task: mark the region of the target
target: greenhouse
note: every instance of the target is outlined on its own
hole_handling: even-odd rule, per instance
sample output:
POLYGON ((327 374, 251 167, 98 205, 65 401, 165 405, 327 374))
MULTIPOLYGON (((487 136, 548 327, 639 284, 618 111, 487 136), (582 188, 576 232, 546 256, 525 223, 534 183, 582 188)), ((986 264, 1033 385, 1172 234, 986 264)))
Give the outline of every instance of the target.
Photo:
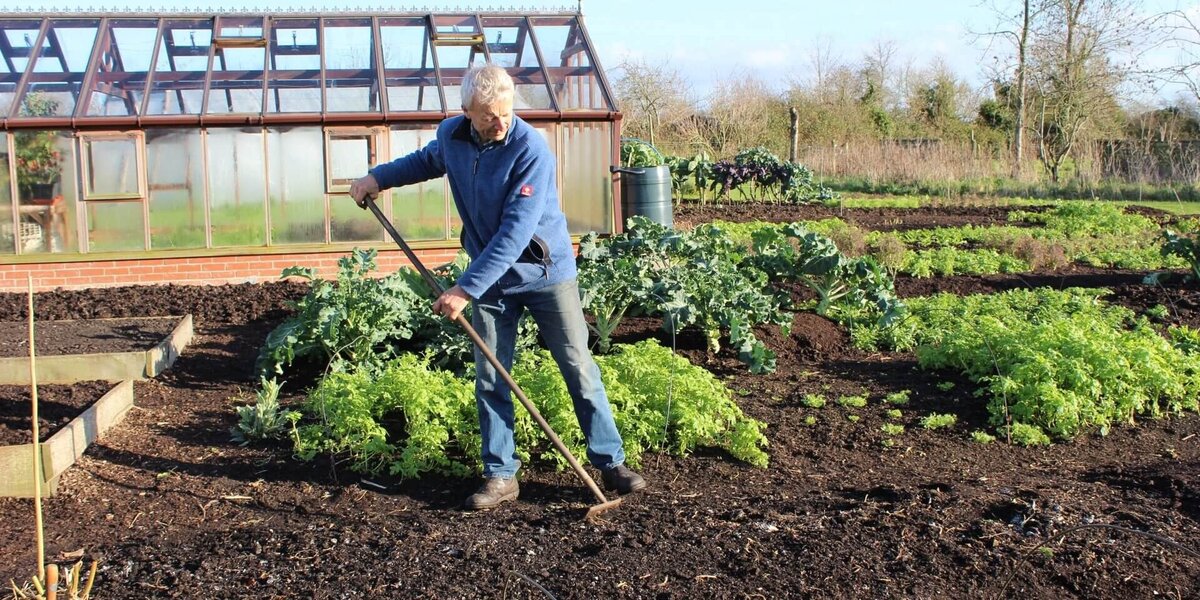
MULTIPOLYGON (((615 164, 621 121, 578 10, 534 12, 244 13, 0 13, 0 216, 0 286, 11 288, 15 273, 54 278, 47 285, 82 285, 70 272, 88 261, 103 261, 117 276, 101 284, 149 282, 164 263, 203 264, 209 276, 250 256, 338 254, 356 246, 393 247, 379 224, 345 195, 349 184, 371 166, 406 154, 430 142, 440 120, 461 112, 459 85, 468 67, 488 61, 506 67, 517 83, 516 112, 542 132, 559 158, 559 194, 573 234, 613 231, 615 214, 610 164, 615 164)), ((404 236, 418 248, 445 253, 457 248, 457 218, 445 180, 392 190, 380 205, 404 236)), ((264 260, 265 276, 278 275, 279 260, 264 260)))

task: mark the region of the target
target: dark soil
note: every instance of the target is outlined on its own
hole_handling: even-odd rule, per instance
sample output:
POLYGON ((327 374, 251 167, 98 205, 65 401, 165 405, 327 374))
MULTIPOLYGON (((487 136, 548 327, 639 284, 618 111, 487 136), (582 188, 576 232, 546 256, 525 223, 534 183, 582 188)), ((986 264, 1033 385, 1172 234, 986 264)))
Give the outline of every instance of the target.
MULTIPOLYGON (((38 385, 39 439, 45 441, 114 387, 116 383, 103 381, 87 381, 69 385, 38 385)), ((30 386, 0 385, 0 446, 26 444, 32 442, 32 398, 30 386)))
MULTIPOLYGON (((922 371, 911 354, 865 353, 852 348, 844 331, 818 316, 797 314, 790 335, 761 331, 780 359, 777 373, 751 376, 729 352, 706 357, 702 337, 686 330, 671 341, 652 319, 628 319, 617 333, 618 342, 656 337, 724 379, 747 414, 766 422, 772 465, 764 470, 740 464, 718 450, 684 458, 649 454, 641 467, 651 486, 593 523, 579 519, 593 499, 573 474, 534 465, 524 471, 520 501, 483 514, 463 512, 459 505, 478 481, 430 476, 380 491, 326 462, 296 463, 285 445, 240 447, 229 441, 233 399, 248 399, 255 388, 252 368, 258 346, 304 287, 262 286, 120 288, 88 291, 80 303, 63 291, 38 295, 38 310, 57 317, 144 315, 147 308, 197 314, 197 337, 174 367, 158 379, 135 384, 137 408, 63 476, 59 496, 46 501, 48 558, 83 555, 100 561, 97 598, 356 598, 360 597, 687 598, 1189 598, 1200 595, 1200 508, 1200 420, 1195 415, 1147 422, 1043 449, 973 443, 968 433, 985 425, 986 414, 970 383, 956 374, 922 371), (884 448, 882 396, 910 389, 899 444, 884 448), (843 407, 805 408, 800 400, 809 393, 837 396, 868 393, 872 401, 852 423, 843 407), (931 411, 958 413, 960 422, 948 430, 928 432, 916 423, 931 411)), ((1140 312, 1162 303, 1175 321, 1200 328, 1200 291, 1193 286, 1143 287, 1138 273, 1069 269, 1036 275, 899 281, 901 294, 990 292, 1028 285, 1109 287, 1113 300, 1140 312)), ((0 580, 27 578, 33 570, 32 508, 28 500, 1 500, 0 580)), ((880 215, 878 225, 1000 222, 1005 215, 935 208, 880 215)), ((0 295, 0 319, 19 320, 23 303, 0 295)), ((790 209, 777 221, 831 216, 816 209, 790 209)), ((704 218, 737 218, 705 208, 704 218)))
MULTIPOLYGON (((179 318, 136 318, 46 321, 38 321, 35 314, 34 338, 36 345, 36 356, 133 352, 150 350, 165 339, 179 323, 179 318)), ((28 322, 6 321, 0 323, 0 357, 29 357, 28 322)))

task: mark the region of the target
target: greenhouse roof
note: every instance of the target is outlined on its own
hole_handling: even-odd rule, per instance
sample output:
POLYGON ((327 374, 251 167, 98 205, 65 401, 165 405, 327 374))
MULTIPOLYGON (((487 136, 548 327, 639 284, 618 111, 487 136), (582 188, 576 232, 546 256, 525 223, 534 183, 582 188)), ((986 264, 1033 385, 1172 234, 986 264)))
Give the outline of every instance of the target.
POLYGON ((459 112, 461 80, 469 67, 489 61, 507 68, 517 85, 515 107, 521 115, 560 120, 613 119, 617 108, 578 11, 479 10, 448 13, 379 9, 347 11, 231 12, 0 12, 0 129, 63 127, 102 128, 178 125, 339 122, 370 123, 438 119, 459 112))

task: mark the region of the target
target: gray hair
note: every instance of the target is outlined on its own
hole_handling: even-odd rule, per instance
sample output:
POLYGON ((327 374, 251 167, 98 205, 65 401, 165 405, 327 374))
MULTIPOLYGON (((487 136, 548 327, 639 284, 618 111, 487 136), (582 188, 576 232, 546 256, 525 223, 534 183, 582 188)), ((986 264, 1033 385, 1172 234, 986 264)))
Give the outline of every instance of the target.
POLYGON ((464 77, 461 88, 462 105, 464 109, 469 108, 474 101, 479 107, 491 104, 503 99, 512 98, 515 87, 512 79, 504 68, 491 64, 471 68, 464 77))

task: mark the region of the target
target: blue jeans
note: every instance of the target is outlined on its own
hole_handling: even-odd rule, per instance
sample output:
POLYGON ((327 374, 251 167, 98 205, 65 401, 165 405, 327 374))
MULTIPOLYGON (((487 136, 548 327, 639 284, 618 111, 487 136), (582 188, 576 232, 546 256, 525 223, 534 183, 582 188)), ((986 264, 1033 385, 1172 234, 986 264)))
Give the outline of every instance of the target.
MULTIPOLYGON (((624 463, 623 443, 615 423, 598 368, 588 348, 588 334, 576 281, 571 280, 537 290, 500 297, 480 298, 473 303, 473 326, 504 367, 511 372, 518 322, 525 309, 529 310, 562 374, 572 400, 575 413, 587 441, 587 457, 593 465, 604 470, 624 463)), ((509 387, 477 348, 475 352, 476 368, 476 396, 482 440, 483 473, 485 477, 514 477, 521 464, 515 454, 514 427, 514 407, 509 387)))

